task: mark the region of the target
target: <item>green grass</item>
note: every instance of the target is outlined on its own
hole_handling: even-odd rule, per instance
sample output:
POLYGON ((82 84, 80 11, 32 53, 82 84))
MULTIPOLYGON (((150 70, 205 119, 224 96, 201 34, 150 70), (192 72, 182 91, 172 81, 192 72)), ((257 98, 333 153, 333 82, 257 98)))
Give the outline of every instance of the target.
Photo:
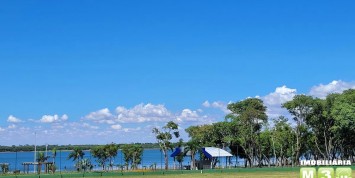
MULTIPOLYGON (((121 177, 136 178, 140 177, 145 178, 253 178, 251 177, 260 178, 299 178, 299 168, 238 168, 236 169, 226 169, 202 170, 182 170, 176 171, 172 170, 168 171, 159 171, 143 170, 123 172, 118 171, 112 172, 100 172, 78 173, 74 172, 70 173, 56 173, 55 175, 51 174, 43 174, 39 175, 35 174, 22 174, 17 176, 10 174, 5 175, 1 175, 0 178, 85 178, 83 177, 92 178, 117 178, 121 177)), ((355 178, 355 171, 352 171, 353 177, 355 178)), ((355 170, 355 166, 351 169, 355 170)))

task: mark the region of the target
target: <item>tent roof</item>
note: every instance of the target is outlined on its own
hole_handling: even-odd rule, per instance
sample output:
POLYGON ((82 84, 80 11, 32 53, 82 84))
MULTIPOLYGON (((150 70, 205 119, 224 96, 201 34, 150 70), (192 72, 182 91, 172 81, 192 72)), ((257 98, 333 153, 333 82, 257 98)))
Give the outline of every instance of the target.
MULTIPOLYGON (((174 157, 179 155, 180 153, 184 153, 185 149, 184 147, 177 147, 177 149, 176 147, 174 151, 170 156, 170 157, 174 157)), ((189 151, 188 150, 185 154, 185 156, 187 156, 191 155, 191 152, 189 151)))
POLYGON ((204 154, 205 154, 205 156, 209 158, 216 157, 226 157, 233 156, 233 155, 226 151, 222 149, 214 147, 206 147, 202 149, 204 154))
POLYGON ((170 157, 174 157, 177 156, 182 152, 184 151, 180 148, 178 146, 176 149, 175 147, 175 151, 170 155, 170 157))

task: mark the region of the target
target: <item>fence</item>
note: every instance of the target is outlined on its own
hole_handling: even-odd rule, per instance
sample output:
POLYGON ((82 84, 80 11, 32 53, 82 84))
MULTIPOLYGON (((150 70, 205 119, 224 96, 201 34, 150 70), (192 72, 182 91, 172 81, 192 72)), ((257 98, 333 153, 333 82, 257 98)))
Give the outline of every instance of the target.
MULTIPOLYGON (((25 168, 23 164, 24 163, 36 162, 34 158, 37 153, 33 152, 0 152, 0 164, 8 164, 9 172, 19 171, 23 173, 25 168)), ((56 171, 61 173, 64 172, 72 172, 76 170, 75 163, 77 162, 70 159, 68 161, 68 156, 71 151, 58 150, 56 157, 53 156, 51 151, 45 152, 44 151, 44 155, 49 157, 47 162, 54 162, 56 166, 56 171)), ((147 170, 154 168, 159 170, 164 168, 164 158, 162 152, 158 149, 145 149, 142 156, 141 163, 138 168, 140 169, 147 170)), ((123 155, 120 149, 112 163, 113 167, 110 167, 110 170, 121 170, 123 165, 125 164, 123 155)), ((96 162, 96 158, 92 156, 89 150, 84 151, 84 159, 90 160, 93 166, 93 170, 96 171, 102 170, 101 166, 96 162)), ((238 165, 242 165, 243 160, 239 159, 238 164, 235 158, 231 159, 232 160, 221 159, 217 166, 221 167, 225 167, 238 165)), ((174 162, 173 158, 169 157, 169 169, 180 169, 179 165, 177 161, 174 162)), ((185 157, 182 164, 185 168, 189 166, 191 161, 189 157, 185 157)), ((36 172, 36 165, 30 165, 29 172, 36 172)), ((172 153, 170 151, 169 155, 172 153)), ((42 170, 45 168, 43 166, 42 170)), ((199 159, 197 155, 197 159, 199 159)))
POLYGON ((101 171, 95 171, 83 173, 72 172, 70 173, 43 174, 37 175, 39 174, 29 174, 13 175, 15 174, 0 175, 0 178, 79 178, 90 177, 94 178, 103 177, 109 177, 132 176, 142 176, 167 175, 175 175, 179 176, 185 174, 190 174, 213 173, 236 173, 234 174, 241 173, 258 173, 258 172, 262 173, 283 172, 299 172, 300 168, 296 167, 292 168, 288 167, 289 168, 282 168, 278 167, 276 168, 243 168, 221 169, 195 170, 176 170, 162 171, 164 170, 153 171, 149 170, 145 171, 144 170, 123 172, 119 171, 111 171, 107 172, 101 171))

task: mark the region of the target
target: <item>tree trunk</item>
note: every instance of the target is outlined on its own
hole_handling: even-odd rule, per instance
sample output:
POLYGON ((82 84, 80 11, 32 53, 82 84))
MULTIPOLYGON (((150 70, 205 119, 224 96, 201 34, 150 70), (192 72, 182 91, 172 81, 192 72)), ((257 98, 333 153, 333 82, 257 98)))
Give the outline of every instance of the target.
POLYGON ((195 168, 195 152, 193 151, 191 151, 191 170, 194 170, 195 168))
POLYGON ((165 170, 168 170, 168 159, 167 150, 165 150, 163 151, 165 163, 165 170))

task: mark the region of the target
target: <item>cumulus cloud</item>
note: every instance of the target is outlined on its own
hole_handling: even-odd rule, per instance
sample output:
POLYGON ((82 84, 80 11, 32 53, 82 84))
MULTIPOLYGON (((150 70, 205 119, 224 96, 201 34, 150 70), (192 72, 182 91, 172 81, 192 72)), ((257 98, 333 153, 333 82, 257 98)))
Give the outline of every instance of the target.
POLYGON ((174 121, 180 124, 209 124, 213 122, 213 119, 207 115, 202 115, 201 116, 202 112, 198 110, 196 111, 189 109, 183 109, 180 114, 177 114, 175 119, 174 121))
POLYGON ((215 108, 219 109, 225 113, 226 114, 230 113, 231 112, 227 109, 227 105, 229 105, 225 103, 220 101, 215 101, 211 103, 208 101, 206 101, 202 103, 203 106, 207 108, 215 108))
POLYGON ((92 112, 85 116, 85 118, 93 121, 96 122, 100 123, 113 124, 115 123, 114 118, 115 120, 115 117, 110 111, 108 108, 105 108, 94 112, 92 112))
POLYGON ((178 122, 189 121, 196 121, 200 119, 200 117, 198 113, 196 112, 198 111, 193 111, 189 109, 183 109, 180 115, 178 115, 176 119, 178 122))
POLYGON ((114 125, 111 125, 111 128, 117 130, 121 130, 122 128, 122 126, 118 124, 114 125))
POLYGON ((312 96, 320 98, 325 98, 328 94, 335 93, 340 93, 348 89, 355 89, 355 82, 346 82, 339 80, 335 80, 325 85, 324 84, 320 84, 316 86, 312 87, 309 93, 312 96))
POLYGON ((15 117, 16 116, 10 115, 7 120, 7 122, 13 123, 17 123, 24 122, 20 119, 15 117))
POLYGON ((297 91, 296 89, 288 88, 288 87, 284 85, 285 86, 277 87, 275 90, 275 91, 265 96, 259 98, 263 100, 264 103, 267 108, 267 115, 272 118, 277 117, 281 115, 286 115, 287 113, 287 111, 285 109, 281 108, 281 105, 286 102, 292 100, 295 95, 297 95, 297 91))
POLYGON ((46 115, 42 116, 42 117, 39 121, 43 123, 51 123, 60 122, 68 120, 68 116, 65 114, 61 116, 58 116, 57 114, 55 115, 46 115))
POLYGON ((145 105, 141 104, 137 105, 132 108, 128 109, 124 107, 120 106, 116 108, 117 117, 117 121, 123 123, 127 123, 148 122, 152 121, 159 122, 165 122, 172 119, 173 115, 165 106, 160 104, 156 105, 154 105, 149 103, 145 105))

